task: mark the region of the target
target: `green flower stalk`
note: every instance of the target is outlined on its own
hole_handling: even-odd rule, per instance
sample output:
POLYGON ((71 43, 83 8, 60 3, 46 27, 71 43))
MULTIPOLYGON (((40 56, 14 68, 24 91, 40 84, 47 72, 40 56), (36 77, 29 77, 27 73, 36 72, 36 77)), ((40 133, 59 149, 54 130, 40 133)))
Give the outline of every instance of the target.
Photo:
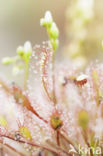
POLYGON ((54 52, 55 53, 58 47, 59 43, 58 36, 59 38, 59 31, 55 22, 54 22, 51 14, 50 11, 48 11, 45 13, 45 17, 43 18, 41 18, 40 23, 40 25, 45 27, 47 31, 49 38, 51 44, 54 52))
POLYGON ((57 26, 55 22, 54 22, 50 11, 47 11, 45 14, 44 18, 41 18, 40 23, 40 25, 45 27, 47 31, 49 37, 50 43, 52 46, 53 51, 52 58, 52 69, 53 77, 52 75, 53 85, 53 101, 56 105, 56 101, 55 88, 55 79, 54 70, 55 66, 54 68, 55 62, 55 54, 57 49, 59 45, 59 40, 58 39, 59 35, 59 31, 57 26))
POLYGON ((25 42, 24 46, 19 46, 17 49, 17 55, 14 57, 9 58, 11 57, 9 57, 3 58, 2 62, 4 65, 8 65, 13 64, 13 69, 12 71, 13 75, 16 75, 20 73, 22 69, 23 71, 23 68, 25 73, 24 80, 24 86, 25 90, 27 87, 27 83, 29 75, 29 65, 30 57, 32 54, 32 47, 30 42, 28 41, 26 42, 25 42))

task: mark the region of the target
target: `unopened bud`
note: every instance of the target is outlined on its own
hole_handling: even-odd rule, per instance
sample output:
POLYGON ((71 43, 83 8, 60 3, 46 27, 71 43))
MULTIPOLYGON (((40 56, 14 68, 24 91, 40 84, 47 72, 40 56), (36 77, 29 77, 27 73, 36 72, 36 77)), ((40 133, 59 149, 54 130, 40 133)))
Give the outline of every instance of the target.
POLYGON ((56 39, 57 39, 59 35, 59 31, 55 23, 53 22, 51 27, 50 30, 50 34, 51 38, 56 39))
POLYGON ((51 26, 51 25, 53 21, 52 16, 50 11, 46 11, 44 19, 45 19, 45 23, 49 26, 51 26))
POLYGON ((46 23, 44 18, 41 18, 40 21, 40 25, 42 26, 46 26, 46 23))
POLYGON ((31 56, 32 52, 32 47, 30 42, 28 40, 26 43, 25 41, 24 48, 24 52, 27 57, 31 56))
POLYGON ((17 54, 22 57, 24 54, 24 48, 21 46, 20 45, 17 49, 17 54))
POLYGON ((8 65, 12 63, 12 59, 8 57, 6 57, 2 59, 2 63, 5 65, 8 65))

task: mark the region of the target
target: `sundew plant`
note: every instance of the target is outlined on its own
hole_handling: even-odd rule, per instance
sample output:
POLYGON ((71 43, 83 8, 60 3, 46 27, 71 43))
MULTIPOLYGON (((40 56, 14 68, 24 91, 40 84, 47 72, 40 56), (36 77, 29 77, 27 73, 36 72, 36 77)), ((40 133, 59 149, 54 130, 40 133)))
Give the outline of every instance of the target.
POLYGON ((43 42, 42 45, 35 45, 33 48, 29 41, 25 42, 24 46, 19 46, 16 52, 16 56, 12 57, 7 57, 2 59, 2 63, 7 66, 7 65, 11 65, 13 74, 17 75, 23 72, 24 74, 24 87, 18 86, 15 82, 11 84, 4 82, 1 78, 0 83, 0 151, 0 156, 77 156, 98 156, 102 155, 103 147, 103 102, 103 64, 97 64, 99 63, 92 64, 83 72, 81 72, 74 66, 69 63, 64 63, 64 61, 57 63, 55 61, 55 54, 57 49, 59 45, 59 31, 57 26, 53 19, 51 14, 48 10, 40 21, 40 25, 44 27, 47 31, 49 41, 43 42))

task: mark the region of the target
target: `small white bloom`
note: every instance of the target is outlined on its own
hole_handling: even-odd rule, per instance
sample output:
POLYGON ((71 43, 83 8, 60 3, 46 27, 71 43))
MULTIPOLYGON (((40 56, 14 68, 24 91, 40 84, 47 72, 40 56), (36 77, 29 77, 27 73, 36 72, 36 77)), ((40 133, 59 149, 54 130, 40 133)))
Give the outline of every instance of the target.
POLYGON ((10 57, 6 57, 2 59, 2 63, 5 65, 10 65, 8 64, 12 63, 12 59, 10 57))
POLYGON ((27 53, 25 52, 30 52, 31 51, 32 53, 32 47, 30 41, 26 41, 24 45, 24 52, 27 53))
POLYGON ((52 23, 53 19, 52 18, 51 12, 50 11, 46 11, 45 16, 45 22, 48 23, 52 23))

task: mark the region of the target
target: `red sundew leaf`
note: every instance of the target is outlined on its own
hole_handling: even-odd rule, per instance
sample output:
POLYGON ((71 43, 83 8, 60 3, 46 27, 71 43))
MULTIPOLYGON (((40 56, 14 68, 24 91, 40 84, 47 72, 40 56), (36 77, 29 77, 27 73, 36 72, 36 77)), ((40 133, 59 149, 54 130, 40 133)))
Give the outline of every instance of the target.
POLYGON ((54 83, 50 80, 52 77, 52 69, 51 71, 52 65, 52 57, 53 53, 52 48, 49 47, 48 43, 49 42, 45 43, 41 46, 36 46, 35 45, 34 50, 36 53, 37 54, 39 55, 41 61, 40 62, 40 73, 42 84, 46 94, 50 101, 53 101, 53 97, 52 97, 53 95, 52 94, 53 88, 51 84, 54 83))
POLYGON ((8 93, 10 93, 10 88, 1 80, 0 79, 0 84, 3 89, 8 93))
POLYGON ((30 102, 26 95, 23 94, 21 89, 20 89, 17 87, 13 86, 12 91, 13 94, 15 99, 18 104, 23 104, 21 105, 26 106, 26 108, 32 112, 34 111, 31 105, 30 106, 30 102))
POLYGON ((23 91, 19 88, 15 86, 14 85, 12 89, 12 93, 14 97, 14 98, 16 101, 16 103, 20 104, 24 107, 25 107, 34 114, 40 119, 44 121, 46 123, 48 122, 40 116, 39 115, 36 111, 36 109, 35 111, 33 107, 32 107, 30 102, 27 96, 23 94, 23 91))
POLYGON ((46 71, 46 64, 48 60, 48 53, 45 53, 43 62, 41 66, 42 71, 41 69, 42 73, 42 83, 47 95, 51 101, 52 101, 52 100, 47 88, 47 84, 44 79, 45 79, 47 74, 46 71))

